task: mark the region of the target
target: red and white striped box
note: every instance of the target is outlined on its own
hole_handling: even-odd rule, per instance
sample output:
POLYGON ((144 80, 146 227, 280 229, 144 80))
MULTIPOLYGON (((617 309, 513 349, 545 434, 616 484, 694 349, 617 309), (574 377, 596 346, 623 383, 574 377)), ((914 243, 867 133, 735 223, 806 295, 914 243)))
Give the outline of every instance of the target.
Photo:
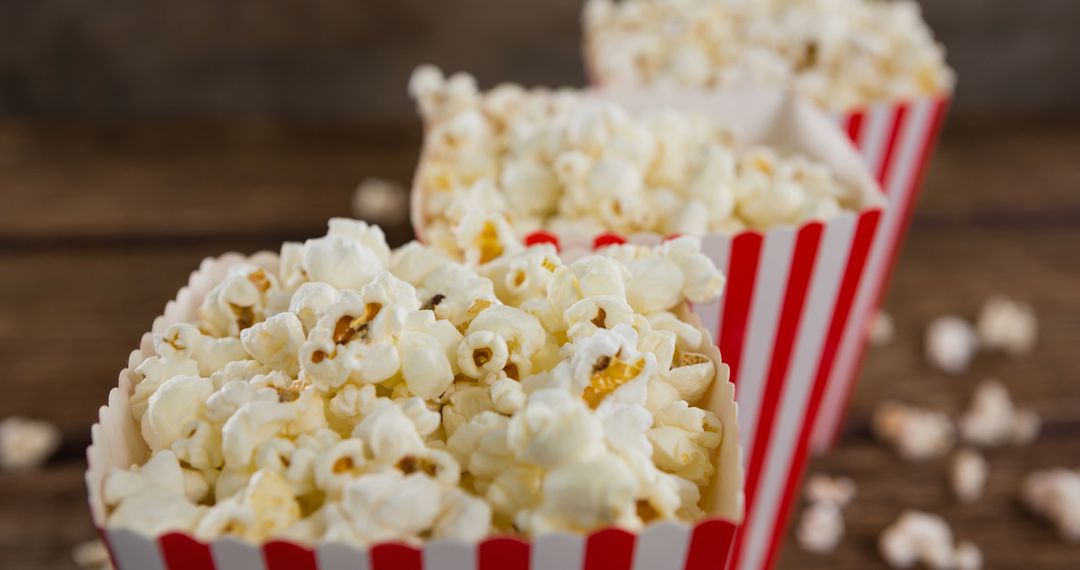
MULTIPOLYGON (((833 119, 815 107, 789 93, 772 90, 721 91, 706 93, 611 89, 592 91, 596 96, 611 98, 631 110, 652 107, 688 109, 705 113, 731 129, 742 144, 762 144, 798 152, 828 164, 840 179, 860 190, 865 207, 825 221, 729 235, 714 234, 703 237, 703 250, 729 278, 723 296, 713 303, 692 307, 706 329, 713 333, 736 387, 742 448, 746 458, 746 517, 736 539, 730 568, 755 569, 770 566, 784 530, 788 510, 805 465, 811 432, 821 400, 838 367, 855 365, 842 360, 858 358, 857 353, 839 354, 841 343, 858 323, 851 318, 855 300, 868 295, 867 264, 886 203, 866 163, 833 119)), ((555 242, 569 258, 617 242, 652 244, 662 241, 661 235, 597 236, 589 243, 566 243, 544 231, 525 237, 526 243, 555 242)), ((420 202, 424 198, 414 187, 413 224, 419 238, 423 236, 420 202)))
MULTIPOLYGON (((108 529, 105 524, 107 511, 102 499, 103 482, 111 469, 145 463, 149 452, 130 410, 129 400, 137 379, 132 370, 155 353, 153 338, 175 322, 191 322, 207 292, 225 277, 231 266, 247 262, 276 271, 277 254, 265 252, 246 257, 236 253, 205 260, 173 301, 169 302, 130 358, 92 430, 86 479, 92 516, 118 570, 607 570, 615 568, 639 570, 711 570, 722 568, 732 552, 736 531, 743 512, 743 474, 734 390, 717 349, 706 354, 717 364, 717 377, 702 403, 722 420, 724 437, 717 455, 717 474, 702 494, 708 517, 692 526, 683 523, 663 522, 652 524, 637 534, 614 528, 600 530, 587 536, 558 533, 543 535, 531 541, 515 537, 494 537, 475 544, 451 540, 431 540, 420 547, 395 543, 374 545, 366 549, 344 544, 324 543, 314 548, 284 541, 254 544, 230 538, 204 542, 182 533, 149 536, 127 530, 108 529)), ((683 317, 695 324, 694 314, 686 313, 683 317)))
POLYGON ((871 320, 886 289, 917 200, 922 180, 937 140, 950 100, 948 96, 903 102, 880 104, 836 116, 837 121, 863 155, 869 168, 881 185, 890 205, 880 221, 880 229, 871 249, 867 273, 873 285, 865 290, 854 303, 852 318, 860 325, 851 329, 841 341, 839 365, 835 367, 822 400, 817 422, 811 435, 811 448, 818 452, 830 449, 839 435, 864 352, 871 320))

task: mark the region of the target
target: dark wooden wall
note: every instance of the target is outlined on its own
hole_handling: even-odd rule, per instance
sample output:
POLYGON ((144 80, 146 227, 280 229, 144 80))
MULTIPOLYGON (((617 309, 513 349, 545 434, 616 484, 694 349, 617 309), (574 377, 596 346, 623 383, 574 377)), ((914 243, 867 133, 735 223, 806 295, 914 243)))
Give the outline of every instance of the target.
MULTIPOLYGON (((412 121, 412 108, 404 93, 408 72, 418 63, 433 61, 447 68, 472 70, 488 85, 507 78, 530 84, 580 84, 584 81, 578 49, 580 0, 0 0, 0 115, 91 118, 229 117, 246 116, 307 120, 412 121)), ((1074 114, 1080 106, 1080 0, 922 0, 928 17, 962 76, 956 111, 962 113, 1074 114)))

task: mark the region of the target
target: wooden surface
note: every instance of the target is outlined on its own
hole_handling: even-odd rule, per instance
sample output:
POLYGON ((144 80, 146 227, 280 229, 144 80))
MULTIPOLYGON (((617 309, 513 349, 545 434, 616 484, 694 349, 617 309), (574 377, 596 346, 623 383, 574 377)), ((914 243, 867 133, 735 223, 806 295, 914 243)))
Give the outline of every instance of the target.
MULTIPOLYGON (((1076 251, 1080 241, 1080 127, 1066 125, 977 127, 953 122, 948 127, 886 303, 899 328, 895 343, 870 352, 839 449, 813 462, 811 471, 850 475, 859 483, 859 497, 847 513, 848 537, 831 557, 805 554, 789 541, 781 560, 781 568, 881 568, 874 546, 877 534, 906 507, 943 513, 958 535, 982 546, 990 568, 1080 568, 1080 545, 1063 545, 1047 526, 1023 513, 1015 500, 1018 482, 1029 469, 1074 464, 1080 455, 1080 367, 1075 353, 1080 337, 1080 258, 1076 251), (867 424, 874 404, 887 397, 959 410, 976 381, 989 375, 1006 381, 1018 401, 1041 412, 1046 423, 1043 435, 1033 446, 990 451, 992 469, 986 498, 972 506, 958 506, 945 489, 945 460, 904 464, 870 440, 867 424), (930 318, 950 311, 972 316, 983 299, 998 292, 1033 302, 1041 318, 1041 339, 1036 353, 1021 360, 980 357, 970 373, 954 379, 929 370, 920 357, 921 331, 930 318)), ((0 569, 71 568, 70 547, 94 535, 84 500, 82 456, 96 412, 140 336, 202 257, 230 250, 249 252, 320 233, 328 215, 348 215, 350 190, 365 176, 376 175, 408 181, 415 157, 417 126, 371 129, 337 127, 280 128, 257 124, 233 125, 56 126, 0 122, 0 355, 4 387, 0 417, 22 414, 54 420, 64 432, 64 447, 42 472, 0 474, 0 569)), ((406 226, 388 232, 397 243, 409 236, 406 226)))
MULTIPOLYGON (((383 0, 229 0, 144 1, 0 0, 0 113, 50 117, 145 118, 204 116, 248 116, 362 120, 407 119, 414 114, 405 93, 408 74, 418 64, 432 62, 450 69, 474 72, 485 86, 509 79, 527 84, 580 85, 585 81, 579 48, 581 0, 383 0)), ((1080 19, 1080 2, 1072 0, 918 0, 937 38, 948 47, 948 59, 960 75, 956 111, 1076 113, 1080 92, 1080 50, 1076 49, 1076 26, 1080 19)))

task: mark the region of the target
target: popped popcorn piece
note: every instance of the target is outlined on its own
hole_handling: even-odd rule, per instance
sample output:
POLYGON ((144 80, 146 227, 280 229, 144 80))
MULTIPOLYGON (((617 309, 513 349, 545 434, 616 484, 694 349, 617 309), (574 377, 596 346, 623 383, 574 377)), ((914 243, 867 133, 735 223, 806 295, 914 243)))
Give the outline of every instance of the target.
POLYGON ((539 533, 557 530, 568 530, 576 532, 585 532, 591 529, 609 526, 632 528, 641 527, 636 515, 637 503, 635 499, 638 489, 634 476, 624 463, 610 456, 604 455, 591 459, 567 464, 553 470, 545 477, 542 488, 542 501, 536 509, 524 512, 516 521, 525 531, 539 533))
POLYGON ((334 218, 329 221, 329 230, 326 236, 306 241, 303 246, 300 269, 308 280, 323 282, 340 289, 361 289, 388 267, 390 252, 381 229, 376 226, 370 226, 362 221, 334 218))
POLYGON ((700 486, 704 486, 715 471, 713 458, 716 450, 723 439, 722 425, 717 417, 705 410, 691 407, 684 401, 676 401, 662 409, 655 417, 655 426, 646 433, 652 446, 652 457, 658 467, 667 472, 680 476, 700 486))
POLYGON ((921 460, 942 455, 951 450, 955 438, 953 425, 947 416, 942 413, 893 401, 886 401, 878 406, 873 416, 873 430, 878 439, 888 444, 905 460, 921 460))
POLYGON ((204 410, 206 402, 214 390, 212 382, 208 379, 195 376, 176 376, 166 382, 150 397, 147 410, 141 422, 142 434, 151 450, 156 451, 170 447, 175 442, 184 438, 186 430, 191 430, 189 426, 198 421, 204 410))
POLYGON ((951 464, 950 479, 953 491, 962 503, 972 503, 976 501, 982 496, 988 474, 988 465, 983 456, 973 449, 967 448, 958 451, 954 456, 951 464))
POLYGON ((72 552, 72 559, 79 568, 86 570, 112 570, 113 568, 108 550, 103 542, 99 539, 94 539, 77 544, 72 552))
POLYGON ((242 331, 240 335, 244 348, 257 361, 273 369, 282 371, 292 377, 296 377, 300 369, 298 351, 305 339, 303 324, 298 317, 286 311, 273 316, 242 331))
POLYGON ((247 541, 260 542, 276 535, 300 519, 301 509, 289 486, 277 471, 259 470, 250 479, 243 491, 210 507, 195 529, 194 536, 205 541, 222 536, 233 536, 247 541))
POLYGON ((944 316, 933 320, 928 327, 925 339, 925 351, 927 359, 932 365, 949 374, 961 374, 966 371, 978 345, 978 339, 972 326, 965 320, 956 316, 944 316))
POLYGON ((985 380, 979 384, 972 397, 969 407, 959 419, 958 425, 961 436, 965 441, 978 446, 993 446, 1011 443, 1020 444, 1030 443, 1037 436, 1040 425, 1039 415, 1029 409, 1017 409, 1013 403, 1005 386, 996 380, 985 380))
POLYGON ((180 323, 170 326, 159 339, 155 339, 156 352, 164 359, 172 361, 190 359, 196 361, 200 375, 209 376, 225 367, 228 363, 239 360, 244 360, 249 357, 240 339, 233 336, 215 338, 205 335, 198 329, 190 324, 180 323))
POLYGON ((869 335, 870 343, 874 346, 880 347, 891 343, 895 337, 895 324, 891 316, 883 310, 878 310, 875 314, 871 322, 869 335))
POLYGON ((191 532, 206 509, 188 501, 183 471, 175 455, 167 449, 153 454, 144 466, 127 470, 112 470, 106 478, 102 495, 105 504, 113 508, 108 517, 108 524, 115 528, 122 528, 153 535, 172 530, 191 532))
POLYGON ((706 89, 744 85, 792 88, 832 111, 844 111, 880 102, 909 100, 916 97, 937 96, 950 90, 956 79, 944 60, 944 49, 935 42, 917 3, 852 0, 821 2, 790 2, 779 0, 744 2, 638 0, 634 1, 591 0, 583 7, 586 58, 591 75, 602 85, 627 88, 649 86, 662 89, 706 89))
POLYGON ((984 349, 1001 351, 1011 356, 1017 356, 1029 353, 1034 348, 1038 334, 1037 318, 1032 307, 1028 304, 1012 300, 1002 296, 994 296, 986 301, 980 311, 976 323, 976 328, 981 345, 984 349))
POLYGON ((13 470, 34 469, 44 464, 60 445, 61 437, 59 429, 49 422, 14 416, 0 421, 0 470, 13 470))
POLYGON ((824 554, 834 551, 843 536, 844 530, 844 523, 840 508, 837 504, 826 502, 814 502, 801 514, 796 532, 796 537, 800 547, 809 552, 824 554))
POLYGON ((808 500, 813 503, 826 503, 835 505, 840 508, 844 508, 855 498, 856 488, 854 481, 846 477, 838 477, 834 478, 820 474, 816 474, 807 481, 805 491, 808 500))
POLYGON ((381 224, 395 224, 404 222, 407 218, 408 212, 408 190, 398 183, 394 181, 377 178, 366 178, 355 190, 352 197, 352 209, 355 216, 381 224))
POLYGON ((1080 541, 1080 473, 1074 470, 1058 468, 1031 472, 1022 481, 1020 496, 1023 502, 1034 513, 1044 518, 1056 527, 1062 539, 1073 542, 1080 541))
POLYGON ((248 264, 232 266, 228 276, 208 293, 199 309, 200 327, 211 335, 217 337, 237 337, 240 332, 265 318, 267 306, 271 293, 279 288, 277 278, 263 268, 248 264))
POLYGON ((894 568, 909 568, 920 562, 929 568, 936 570, 959 570, 963 568, 978 568, 981 561, 981 555, 975 545, 969 542, 963 542, 954 546, 952 532, 947 523, 940 516, 918 511, 906 511, 890 526, 881 535, 879 541, 879 551, 888 564, 894 568))

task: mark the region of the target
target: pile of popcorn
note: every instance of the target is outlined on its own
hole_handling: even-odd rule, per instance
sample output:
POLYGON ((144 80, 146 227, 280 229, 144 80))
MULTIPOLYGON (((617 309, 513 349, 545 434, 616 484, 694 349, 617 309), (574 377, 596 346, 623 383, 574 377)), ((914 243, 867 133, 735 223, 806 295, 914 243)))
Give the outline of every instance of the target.
POLYGON ((642 232, 701 236, 713 232, 728 233, 827 218, 862 205, 858 190, 836 179, 829 166, 797 154, 782 154, 769 147, 737 147, 731 132, 710 118, 684 110, 662 109, 632 113, 615 102, 584 91, 527 89, 506 83, 480 94, 473 77, 461 72, 445 78, 435 67, 423 66, 414 71, 409 88, 427 127, 423 154, 414 183, 425 240, 447 251, 463 251, 481 239, 491 242, 516 241, 534 231, 544 229, 566 240, 588 243, 596 236, 611 232, 627 235, 642 232))
POLYGON ((951 90, 956 79, 944 60, 944 48, 935 42, 915 0, 636 0, 588 0, 582 17, 586 33, 586 57, 595 80, 610 86, 654 86, 677 89, 746 86, 792 87, 831 111, 847 111, 872 104, 945 94, 951 90))
POLYGON ((237 265, 206 296, 194 321, 175 323, 155 338, 156 354, 137 365, 130 410, 151 453, 145 464, 111 471, 102 489, 110 526, 151 534, 180 530, 205 540, 227 535, 256 542, 275 537, 309 543, 323 539, 362 545, 385 541, 416 543, 433 537, 477 540, 494 533, 531 535, 556 530, 580 532, 611 526, 634 530, 659 519, 692 521, 704 515, 700 492, 713 478, 724 433, 720 417, 696 406, 719 372, 705 331, 679 317, 687 301, 718 297, 725 279, 702 253, 697 238, 681 237, 654 248, 619 246, 565 265, 550 244, 509 252, 484 264, 468 266, 415 242, 391 252, 380 229, 354 220, 333 219, 327 236, 282 246, 280 258, 237 265))

